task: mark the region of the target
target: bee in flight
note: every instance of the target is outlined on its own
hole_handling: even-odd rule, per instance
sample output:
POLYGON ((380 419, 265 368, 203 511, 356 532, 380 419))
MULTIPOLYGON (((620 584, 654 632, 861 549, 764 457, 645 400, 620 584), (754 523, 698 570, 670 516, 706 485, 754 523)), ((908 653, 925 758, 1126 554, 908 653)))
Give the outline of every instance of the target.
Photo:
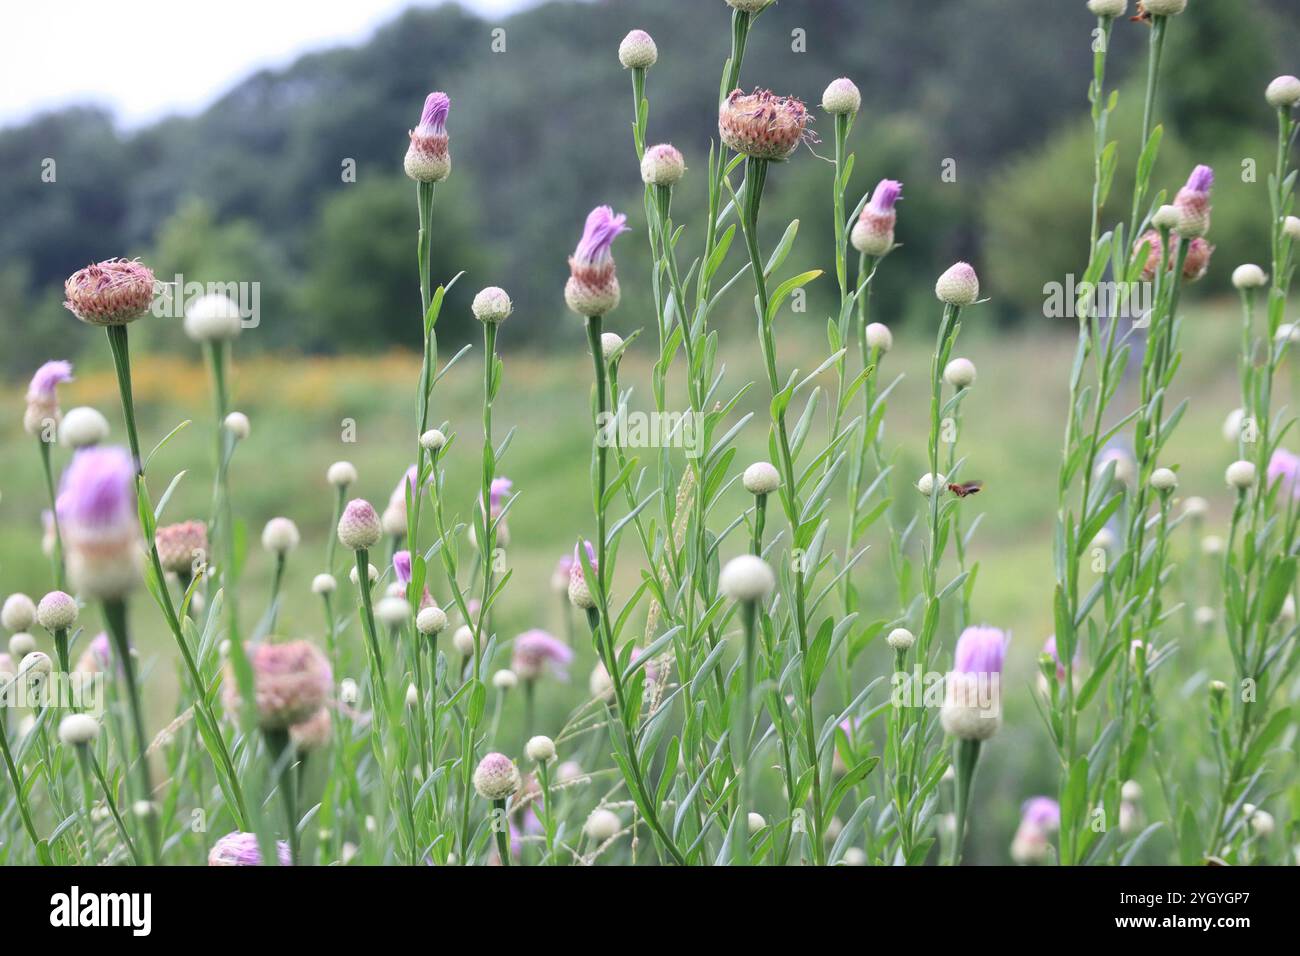
POLYGON ((977 493, 983 488, 983 481, 973 481, 965 484, 951 483, 948 486, 948 490, 959 498, 964 498, 977 493))
POLYGON ((1137 0, 1137 15, 1130 17, 1130 21, 1143 22, 1150 26, 1152 21, 1152 15, 1145 8, 1143 0, 1137 0))

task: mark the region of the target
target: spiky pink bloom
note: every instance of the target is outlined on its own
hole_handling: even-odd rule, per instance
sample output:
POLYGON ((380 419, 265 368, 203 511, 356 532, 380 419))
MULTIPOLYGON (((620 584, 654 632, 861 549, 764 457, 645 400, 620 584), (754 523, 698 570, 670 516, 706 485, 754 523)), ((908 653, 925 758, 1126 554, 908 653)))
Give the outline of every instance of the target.
POLYGON ((506 477, 498 477, 491 480, 489 491, 489 504, 492 517, 499 517, 501 512, 505 497, 512 491, 513 481, 506 477))
MULTIPOLYGON (((1188 251, 1183 267, 1183 278, 1190 282, 1197 282, 1207 274, 1215 247, 1209 243, 1203 238, 1197 237, 1190 240, 1188 251)), ((1177 258, 1180 239, 1172 243, 1173 249, 1171 255, 1177 258)))
POLYGON ((774 161, 786 161, 803 141, 816 139, 807 128, 811 118, 803 102, 794 97, 782 97, 764 89, 757 89, 749 95, 738 89, 733 91, 721 105, 719 116, 719 131, 721 139, 731 150, 753 158, 774 161))
POLYGON ((199 521, 188 521, 158 528, 156 534, 155 540, 159 558, 164 570, 180 573, 189 573, 193 571, 195 560, 204 560, 208 546, 206 525, 199 521))
POLYGON ((1059 829, 1061 815, 1060 806, 1057 800, 1044 796, 1037 796, 1026 800, 1022 807, 1022 821, 1034 826, 1049 830, 1059 829))
MULTIPOLYGON (((257 836, 252 833, 234 831, 218 839, 209 854, 208 866, 262 866, 262 858, 257 836)), ((277 846, 277 857, 281 866, 291 866, 292 862, 289 846, 286 841, 278 841, 277 846)))
POLYGON ((65 281, 65 306, 81 321, 95 325, 123 325, 142 317, 150 307, 154 298, 155 278, 151 270, 138 261, 119 259, 109 259, 78 270, 65 281))
POLYGON ((894 247, 894 232, 897 216, 895 205, 901 195, 902 183, 884 178, 877 186, 850 234, 854 248, 866 255, 879 257, 887 254, 894 247))
POLYGON ((1271 457, 1267 469, 1267 482, 1270 487, 1280 481, 1282 485, 1281 490, 1282 495, 1290 494, 1294 499, 1300 499, 1300 457, 1282 448, 1277 448, 1271 457))
POLYGON ((941 724, 947 733, 959 739, 972 740, 987 740, 1001 725, 1001 675, 1009 637, 1002 631, 994 627, 976 626, 966 628, 959 637, 955 652, 953 670, 946 676, 945 699, 940 712, 941 724))
POLYGON ((410 550, 401 550, 394 553, 392 561, 396 579, 398 583, 405 585, 410 583, 412 574, 412 562, 410 550))
MULTIPOLYGON (((309 641, 297 640, 278 644, 263 643, 245 645, 252 673, 259 726, 266 730, 282 730, 311 717, 326 704, 333 684, 331 667, 325 656, 309 641)), ((227 666, 223 689, 226 706, 234 712, 241 706, 238 683, 232 667, 227 666)))
POLYGON ((1204 236, 1209 230, 1211 219, 1211 191, 1214 184, 1214 174, 1211 167, 1198 164, 1190 175, 1185 186, 1178 193, 1173 204, 1180 214, 1180 219, 1175 231, 1182 237, 1191 238, 1204 236))
POLYGON ((56 426, 61 418, 55 386, 72 380, 72 365, 69 361, 57 360, 44 363, 33 376, 26 395, 27 404, 23 421, 25 431, 33 436, 42 435, 48 422, 56 426))
POLYGON ((419 182, 430 183, 440 182, 448 178, 451 170, 451 161, 446 123, 450 107, 450 98, 444 92, 434 92, 427 95, 419 125, 409 132, 410 142, 404 162, 404 168, 408 177, 419 182))
POLYGON ((1049 656, 1054 662, 1056 666, 1056 676, 1058 681, 1064 681, 1066 674, 1066 670, 1059 655, 1056 636, 1051 634, 1044 643, 1043 653, 1049 656))
POLYGON ((122 448, 98 445, 77 451, 62 478, 56 507, 64 544, 67 552, 69 577, 79 593, 87 597, 105 599, 122 597, 138 583, 141 577, 142 557, 134 481, 135 465, 131 455, 122 448))
POLYGON ((568 645, 544 630, 532 629, 521 634, 514 640, 511 668, 521 680, 535 680, 549 670, 558 680, 568 682, 567 668, 574 658, 574 652, 568 645))
POLYGON ((567 305, 576 313, 586 317, 602 316, 617 308, 621 295, 612 248, 613 241, 621 234, 628 231, 625 214, 617 214, 608 206, 600 206, 589 212, 582 237, 569 261, 571 272, 565 291, 567 305))
POLYGON ((323 749, 329 745, 332 737, 332 716, 329 707, 322 707, 306 720, 293 724, 289 729, 292 743, 299 752, 310 752, 323 749))
POLYGON ((552 588, 562 594, 567 593, 568 583, 574 563, 573 555, 565 554, 557 561, 551 578, 552 588))

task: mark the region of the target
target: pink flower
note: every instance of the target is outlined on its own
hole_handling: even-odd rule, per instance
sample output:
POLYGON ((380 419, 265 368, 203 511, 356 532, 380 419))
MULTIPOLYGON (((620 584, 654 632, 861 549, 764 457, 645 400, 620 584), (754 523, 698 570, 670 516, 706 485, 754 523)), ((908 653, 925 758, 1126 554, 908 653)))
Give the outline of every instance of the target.
POLYGON ((1022 806, 1022 822, 1046 830, 1054 830, 1059 828, 1061 815, 1060 806, 1057 800, 1044 796, 1038 796, 1028 799, 1022 806))
POLYGON ((24 414, 23 425, 28 434, 42 437, 48 423, 57 424, 60 419, 56 390, 57 385, 72 380, 72 364, 66 361, 59 360, 44 363, 37 371, 31 380, 26 397, 27 406, 24 414))
POLYGON ((1282 481, 1282 494, 1289 494, 1295 499, 1300 499, 1300 464, 1300 457, 1282 448, 1277 448, 1272 456, 1267 467, 1267 480, 1270 487, 1278 481, 1282 481))
MULTIPOLYGON (((323 654, 307 640, 296 640, 278 644, 261 643, 247 646, 247 652, 254 679, 254 692, 260 727, 264 729, 283 729, 312 717, 326 703, 333 684, 330 664, 323 654)), ((224 687, 225 703, 229 709, 236 710, 241 704, 238 694, 238 685, 232 669, 228 665, 224 687)))
POLYGON ((150 307, 154 296, 155 278, 151 270, 139 262, 120 259, 110 259, 89 266, 74 273, 65 282, 65 307, 83 322, 95 325, 123 325, 142 317, 150 307))
POLYGON ((574 658, 574 651, 564 642, 543 630, 533 629, 520 634, 514 641, 511 669, 523 680, 535 680, 549 669, 558 680, 568 682, 567 668, 574 658))
POLYGON ((449 151, 449 138, 446 127, 450 106, 449 96, 441 92, 433 92, 427 96, 418 126, 409 132, 410 142, 404 162, 404 170, 410 178, 423 183, 433 183, 445 180, 451 172, 451 159, 449 151))
POLYGON ((56 506, 61 532, 68 555, 68 573, 75 587, 86 596, 103 599, 124 596, 140 579, 142 557, 135 490, 135 464, 129 453, 119 447, 99 446, 78 450, 63 476, 56 506))
POLYGON ((807 128, 811 118, 803 102, 793 97, 782 97, 764 89, 756 89, 748 95, 737 88, 722 104, 719 115, 719 131, 722 141, 734 151, 756 159, 783 161, 789 158, 803 141, 815 139, 807 128))
POLYGON ((1211 190, 1214 184, 1214 174, 1211 167, 1198 164, 1190 175, 1185 186, 1178 193, 1173 204, 1180 214, 1180 220, 1176 229, 1179 235, 1188 238, 1204 236, 1209 230, 1211 219, 1211 190))
MULTIPOLYGON (((235 831, 220 838, 214 845, 209 855, 208 866, 262 866, 262 858, 257 836, 252 833, 235 831)), ((293 865, 288 844, 280 840, 277 844, 277 855, 280 866, 293 865)))
POLYGON ((1009 638, 1001 629, 985 626, 973 626, 965 629, 959 637, 955 651, 954 670, 965 674, 1001 674, 1009 638))
POLYGON ((401 550, 394 553, 392 561, 396 578, 399 583, 405 585, 410 583, 412 574, 412 565, 411 554, 409 550, 401 550))
POLYGON ((869 202, 863 209, 851 235, 853 247, 866 255, 879 257, 888 253, 894 247, 894 231, 897 217, 895 205, 901 194, 902 183, 887 178, 878 184, 869 202))
POLYGON ((571 276, 566 287, 566 301, 573 312, 587 317, 602 316, 613 310, 619 303, 621 296, 612 250, 612 243, 618 235, 628 231, 625 215, 615 214, 610 206, 599 206, 588 215, 581 240, 570 258, 571 276))

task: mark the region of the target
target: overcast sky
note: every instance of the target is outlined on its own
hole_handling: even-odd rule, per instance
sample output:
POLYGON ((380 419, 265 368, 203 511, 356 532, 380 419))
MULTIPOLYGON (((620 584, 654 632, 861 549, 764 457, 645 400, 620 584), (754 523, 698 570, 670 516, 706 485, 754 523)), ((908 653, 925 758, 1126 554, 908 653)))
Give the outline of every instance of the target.
MULTIPOLYGON (((56 4, 17 1, 7 4, 0 36, 0 126, 17 123, 38 111, 87 100, 110 107, 126 126, 139 126, 172 112, 197 112, 249 73, 261 67, 286 65, 302 52, 364 41, 376 28, 407 7, 437 5, 429 0, 354 0, 318 4, 295 0, 223 0, 219 3, 178 2, 174 0, 134 0, 129 4, 106 4, 101 0, 61 0, 56 4)), ((484 16, 507 14, 541 0, 459 0, 484 16)))

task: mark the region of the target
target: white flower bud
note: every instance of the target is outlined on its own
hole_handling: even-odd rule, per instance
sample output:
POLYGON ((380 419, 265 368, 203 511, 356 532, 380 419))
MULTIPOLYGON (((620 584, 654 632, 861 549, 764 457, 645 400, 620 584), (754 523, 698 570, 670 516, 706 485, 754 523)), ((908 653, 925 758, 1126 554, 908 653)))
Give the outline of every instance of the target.
POLYGON ((553 740, 549 737, 542 735, 538 735, 529 739, 525 746, 525 754, 528 759, 538 763, 546 763, 556 758, 556 748, 553 740))
POLYGON ((1136 802, 1140 800, 1142 796, 1142 789, 1139 783, 1134 780, 1128 780, 1123 783, 1121 790, 1121 796, 1123 800, 1131 802, 1136 802))
POLYGON ((719 591, 730 599, 737 602, 759 601, 771 594, 776 584, 775 576, 770 566, 762 558, 747 554, 734 558, 723 567, 719 576, 718 585, 719 591))
POLYGON ((781 482, 779 472, 770 462, 760 461, 752 464, 745 469, 742 478, 742 483, 746 491, 754 495, 763 495, 770 494, 778 488, 781 482))
POLYGON ((1087 5, 1089 11, 1099 17, 1121 17, 1127 10, 1127 0, 1088 0, 1087 5))
POLYGON ((652 37, 643 30, 636 29, 629 32, 621 42, 618 53, 620 62, 625 69, 648 69, 656 64, 658 56, 657 47, 652 37))
POLYGON ((374 610, 376 618, 383 624, 391 628, 401 627, 407 620, 410 614, 409 604, 403 597, 385 596, 377 604, 374 610))
POLYGON ((407 707, 415 707, 419 701, 419 692, 415 685, 411 682, 406 690, 405 701, 407 707))
POLYGON ((677 184, 684 177, 686 170, 685 160, 681 152, 670 144, 659 144, 646 150, 641 163, 641 176, 644 183, 648 185, 669 187, 677 184))
POLYGON ((1254 485, 1256 480, 1256 466, 1249 461, 1239 460, 1230 465, 1225 472, 1225 479, 1228 485, 1239 490, 1244 490, 1254 485))
POLYGON ((889 352, 893 345, 893 338, 892 333, 886 324, 876 322, 868 325, 865 330, 867 343, 869 348, 885 353, 889 352))
POLYGON ((1275 335, 1275 341, 1291 344, 1300 344, 1300 326, 1294 323, 1280 323, 1275 335))
POLYGON ((1250 815, 1250 825, 1252 830, 1259 836, 1266 838, 1272 835, 1275 829, 1275 821, 1272 815, 1266 811, 1257 809, 1250 815))
POLYGON ((516 673, 509 669, 499 669, 493 675, 492 680, 493 686, 499 690, 508 691, 517 687, 518 683, 518 677, 516 673))
POLYGON ((960 389, 969 387, 975 383, 977 375, 976 366, 967 358, 956 358, 949 362, 944 371, 944 378, 952 387, 960 389))
POLYGON ((330 465, 327 471, 327 480, 330 485, 341 488, 349 486, 358 480, 358 474, 354 465, 347 461, 339 461, 330 465))
POLYGON ((621 830, 622 826, 620 819, 614 812, 603 808, 596 808, 590 815, 584 825, 584 831, 589 838, 599 844, 612 838, 621 830))
POLYGON ((1300 242, 1300 217, 1292 216, 1287 216, 1284 222, 1284 234, 1294 242, 1300 242))
POLYGON ((915 487, 924 497, 930 497, 938 491, 942 491, 946 487, 947 481, 946 476, 940 474, 926 473, 921 476, 916 483, 915 487))
POLYGON ((284 555, 296 548, 300 541, 300 535, 296 524, 288 518, 282 517, 276 517, 267 522, 263 530, 261 540, 264 549, 276 555, 284 555))
POLYGON ((62 591, 54 591, 47 594, 41 599, 36 612, 37 620, 43 628, 50 631, 67 630, 77 621, 79 610, 74 598, 62 591))
POLYGON ((335 591, 337 587, 337 581, 333 575, 326 573, 319 573, 313 579, 311 585, 312 592, 319 595, 329 594, 335 591))
POLYGON ((601 335, 601 345, 602 357, 607 364, 623 346, 624 342, 623 338, 617 334, 612 332, 606 332, 601 335))
POLYGON ((846 849, 841 860, 845 865, 850 866, 858 867, 867 865, 868 860, 866 852, 860 847, 853 846, 846 849))
POLYGON ((735 9, 752 14, 760 12, 770 5, 775 0, 726 0, 727 4, 735 9))
POLYGON ((1160 492, 1166 492, 1171 491, 1176 488, 1178 483, 1176 473, 1172 470, 1168 468, 1158 468, 1152 474, 1150 480, 1151 486, 1156 490, 1160 492))
POLYGON ((1197 624, 1202 627, 1208 627, 1215 623, 1217 616, 1217 612, 1213 607, 1205 606, 1201 606, 1196 609, 1194 613, 1194 619, 1197 624))
POLYGON ((108 438, 111 429, 107 420, 97 409, 85 406, 78 406, 65 413, 59 427, 59 441, 74 448, 86 447, 101 443, 108 438))
POLYGON ((489 753, 480 761, 473 774, 473 783, 476 791, 482 798, 492 800, 504 800, 517 792, 522 782, 519 770, 509 758, 499 753, 489 753))
POLYGON ((236 411, 228 414, 222 423, 226 430, 240 440, 247 439, 251 431, 251 424, 246 414, 236 411))
POLYGON ((242 322, 239 306, 225 295, 218 293, 209 293, 198 298, 185 310, 184 331, 196 343, 226 341, 235 338, 241 332, 242 322))
POLYGON ((1222 428, 1222 434, 1225 441, 1235 444, 1240 439, 1242 426, 1245 416, 1244 409, 1236 408, 1229 413, 1225 419, 1222 428))
POLYGON ((416 618, 416 627, 419 632, 427 636, 437 635, 447 628, 448 622, 445 612, 437 606, 428 606, 420 610, 416 618))
POLYGON ((1188 497, 1184 502, 1183 507, 1183 513, 1187 516, 1193 518, 1201 518, 1208 514, 1209 509, 1209 505, 1205 498, 1197 496, 1188 497))
POLYGON ((13 593, 5 601, 0 611, 0 621, 6 629, 16 632, 28 630, 36 622, 36 606, 30 597, 21 593, 13 593))
POLYGON ((474 634, 471 628, 467 625, 461 625, 454 633, 452 641, 453 646, 457 652, 467 657, 473 655, 475 648, 474 634))
POLYGON ((19 632, 14 634, 9 638, 8 646, 10 657, 16 661, 20 661, 27 655, 33 652, 37 646, 36 640, 30 633, 19 632))
POLYGON ((1176 228, 1182 219, 1181 214, 1177 207, 1171 204, 1165 204, 1158 208, 1151 220, 1153 227, 1159 230, 1172 230, 1176 228))
POLYGON ((1235 269, 1232 274, 1232 285, 1239 290, 1245 290, 1263 287, 1268 281, 1267 275, 1260 266, 1253 264, 1243 264, 1235 269))
POLYGON ((961 307, 970 305, 978 301, 980 288, 978 277, 973 267, 964 262, 958 262, 951 267, 937 280, 935 290, 937 298, 946 304, 961 307))
POLYGON ((428 451, 439 451, 446 445, 446 437, 439 429, 431 429, 424 432, 420 437, 419 441, 422 447, 428 451))
POLYGON ((100 725, 94 717, 84 713, 71 713, 62 718, 58 727, 58 737, 63 744, 70 746, 83 745, 88 744, 95 740, 99 733, 100 725))
POLYGON ((765 819, 760 813, 750 811, 747 815, 747 824, 749 833, 754 834, 759 832, 767 825, 765 819))
POLYGON ((1300 103, 1300 79, 1292 75, 1284 75, 1276 78, 1270 82, 1266 90, 1266 100, 1271 107, 1282 109, 1290 109, 1300 103))
POLYGON ((1187 0, 1144 0, 1144 7, 1146 12, 1154 16, 1173 16, 1183 13, 1187 5, 1187 0))
POLYGON ((905 651, 911 648, 914 644, 915 638, 912 632, 905 628, 900 627, 892 630, 886 638, 886 642, 890 647, 896 651, 905 651))
POLYGON ((1202 552, 1208 556, 1215 556, 1222 555, 1226 547, 1224 540, 1220 537, 1216 535, 1208 535, 1202 538, 1201 545, 1202 552))
POLYGON ((474 317, 482 323, 498 325, 511 315, 513 308, 511 300, 507 293, 499 287, 489 287, 482 290, 476 295, 471 308, 474 317))
POLYGON ((847 78, 839 78, 832 82, 824 92, 822 100, 822 108, 828 113, 833 115, 844 114, 855 114, 860 110, 862 101, 861 93, 855 83, 847 78))
MULTIPOLYGON (((377 568, 372 564, 368 564, 368 575, 369 583, 372 584, 378 579, 379 574, 377 568)), ((353 586, 360 586, 360 580, 357 572, 357 568, 354 565, 349 572, 349 578, 353 586)))

